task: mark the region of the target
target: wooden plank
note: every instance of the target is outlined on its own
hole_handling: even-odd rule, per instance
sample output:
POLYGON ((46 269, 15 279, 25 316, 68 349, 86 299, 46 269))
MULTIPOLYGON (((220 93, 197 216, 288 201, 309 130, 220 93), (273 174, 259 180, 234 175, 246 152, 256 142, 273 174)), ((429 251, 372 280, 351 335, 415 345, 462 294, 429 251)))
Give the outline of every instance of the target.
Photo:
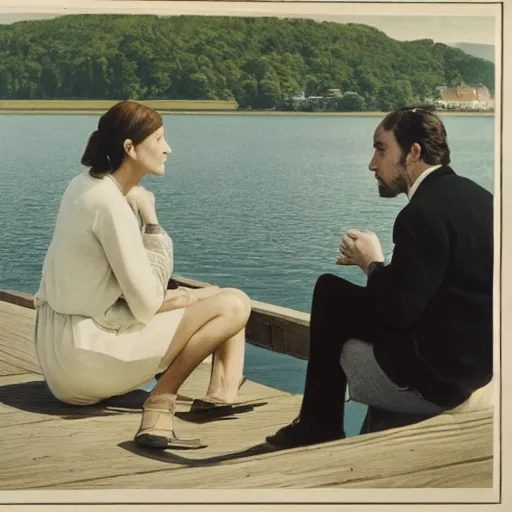
POLYGON ((306 488, 328 487, 365 488, 377 487, 396 488, 428 487, 434 484, 444 487, 468 487, 468 481, 461 475, 469 475, 470 487, 492 487, 492 421, 488 412, 467 413, 467 417, 459 424, 448 416, 440 416, 418 425, 344 440, 311 447, 253 455, 247 459, 236 458, 236 453, 226 453, 224 457, 212 457, 207 455, 164 453, 160 456, 160 460, 167 463, 169 469, 162 468, 146 473, 128 474, 107 478, 71 482, 59 485, 59 488, 85 489, 100 488, 306 488), (176 464, 181 464, 181 469, 176 470, 176 464))
MULTIPOLYGON (((413 471, 408 472, 404 487, 413 488, 492 488, 493 461, 490 456, 481 460, 467 461, 457 464, 449 464, 443 467, 438 467, 411 472, 413 471)), ((371 483, 371 488, 388 488, 396 486, 397 476, 393 475, 380 478, 375 478, 371 483)), ((353 481, 349 484, 351 488, 369 488, 369 482, 365 479, 357 481, 353 481)))
MULTIPOLYGON (((169 461, 164 454, 164 460, 159 460, 160 454, 143 456, 133 452, 136 448, 132 440, 140 422, 140 413, 130 413, 103 415, 92 413, 88 416, 76 417, 71 421, 56 416, 54 420, 39 422, 35 430, 33 424, 7 425, 1 429, 0 446, 2 461, 0 468, 0 489, 24 489, 44 487, 59 488, 66 484, 127 474, 135 475, 169 468, 169 461)), ((199 436, 209 444, 208 448, 194 453, 189 457, 223 457, 234 451, 243 452, 249 447, 260 442, 271 431, 276 429, 282 421, 290 421, 298 409, 300 398, 283 394, 283 398, 274 397, 268 404, 239 414, 235 417, 208 423, 196 423, 177 417, 176 430, 180 435, 194 437, 199 436)), ((178 412, 187 415, 189 404, 179 403, 178 412)), ((177 460, 172 466, 176 471, 184 468, 177 460)), ((141 478, 138 485, 143 489, 146 485, 145 478, 141 478)))
MULTIPOLYGON (((206 449, 192 452, 140 452, 131 441, 140 421, 140 408, 148 393, 141 391, 91 407, 75 407, 62 404, 53 398, 39 374, 0 376, 0 450, 2 457, 0 468, 0 489, 61 488, 227 488, 318 487, 490 487, 492 483, 492 407, 483 410, 492 394, 492 385, 475 394, 475 399, 451 412, 412 426, 310 447, 276 452, 263 443, 265 436, 292 420, 298 413, 302 396, 289 394, 249 381, 241 389, 239 397, 269 403, 226 419, 207 423, 193 422, 187 413, 192 397, 202 397, 206 390, 210 372, 209 364, 201 364, 179 390, 183 395, 178 405, 176 428, 180 435, 203 438, 209 445, 206 449)), ((33 345, 34 310, 7 302, 0 302, 0 368, 4 371, 39 371, 33 345)), ((289 352, 288 331, 296 336, 305 323, 291 321, 294 313, 256 304, 253 312, 257 327, 278 348, 289 352)))
POLYGON ((24 307, 30 309, 35 309, 33 301, 34 297, 32 295, 22 292, 13 291, 9 290, 4 290, 0 289, 0 302, 6 302, 24 307))
POLYGON ((0 354, 0 360, 1 362, 0 367, 0 376, 2 376, 23 375, 27 373, 27 370, 18 366, 16 366, 12 364, 5 361, 1 361, 1 356, 0 354))
POLYGON ((4 375, 24 373, 41 373, 35 350, 34 339, 35 311, 21 306, 6 302, 0 302, 0 375, 4 375))
POLYGON ((44 419, 79 419, 92 416, 104 416, 119 412, 139 412, 148 393, 142 390, 133 392, 118 398, 112 399, 98 405, 87 407, 75 407, 58 401, 50 392, 42 376, 29 374, 4 377, 0 378, 0 426, 7 426, 11 420, 2 417, 7 414, 17 413, 16 422, 27 423, 44 419))

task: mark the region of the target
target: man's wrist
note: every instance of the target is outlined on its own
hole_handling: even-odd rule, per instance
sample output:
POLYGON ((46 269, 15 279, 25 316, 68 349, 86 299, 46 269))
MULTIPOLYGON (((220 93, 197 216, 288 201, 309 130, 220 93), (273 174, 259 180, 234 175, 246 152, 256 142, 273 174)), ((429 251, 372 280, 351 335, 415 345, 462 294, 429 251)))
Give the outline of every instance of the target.
POLYGON ((366 275, 369 277, 377 269, 385 266, 384 261, 380 260, 375 260, 371 262, 370 262, 366 270, 366 275))

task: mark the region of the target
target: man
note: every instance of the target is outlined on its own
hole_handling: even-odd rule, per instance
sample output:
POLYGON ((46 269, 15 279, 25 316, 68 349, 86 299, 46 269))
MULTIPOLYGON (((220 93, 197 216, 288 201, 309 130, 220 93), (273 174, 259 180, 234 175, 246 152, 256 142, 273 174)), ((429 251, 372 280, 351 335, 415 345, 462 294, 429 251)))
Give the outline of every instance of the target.
POLYGON ((338 265, 358 265, 368 276, 365 288, 330 274, 323 274, 316 283, 312 303, 310 330, 310 351, 303 399, 299 417, 266 440, 271 444, 283 448, 314 444, 343 438, 344 397, 348 380, 351 399, 370 405, 370 409, 405 415, 400 424, 410 424, 461 404, 477 389, 489 383, 492 377, 493 201, 490 193, 470 180, 457 175, 449 166, 450 154, 444 125, 433 112, 419 108, 397 110, 386 116, 374 133, 374 154, 368 169, 376 174, 380 197, 394 197, 402 193, 407 194, 409 201, 396 218, 393 231, 394 252, 390 264, 386 265, 379 240, 374 233, 351 229, 341 239, 338 265))

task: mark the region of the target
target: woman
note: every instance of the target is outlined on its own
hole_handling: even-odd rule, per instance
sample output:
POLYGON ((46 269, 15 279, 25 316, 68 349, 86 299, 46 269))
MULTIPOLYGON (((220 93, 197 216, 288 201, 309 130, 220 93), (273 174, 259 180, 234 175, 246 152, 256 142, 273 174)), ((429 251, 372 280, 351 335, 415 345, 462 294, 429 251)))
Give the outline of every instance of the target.
POLYGON ((135 437, 137 443, 146 447, 165 448, 170 446, 201 447, 199 440, 178 439, 174 433, 173 422, 177 392, 190 373, 211 353, 215 356, 205 402, 217 404, 233 404, 243 377, 245 329, 251 310, 249 297, 239 290, 213 287, 197 290, 166 290, 173 268, 173 248, 171 239, 159 224, 153 194, 138 184, 147 174, 162 176, 165 172, 165 162, 171 150, 165 139, 162 117, 152 109, 132 101, 123 101, 116 104, 100 118, 98 128, 90 137, 81 162, 90 169, 72 179, 61 201, 53 238, 44 261, 41 284, 35 298, 37 318, 35 335, 38 359, 50 390, 62 402, 79 405, 89 405, 139 388, 161 374, 155 387, 144 404, 140 427, 135 437), (140 216, 142 231, 136 215, 140 216))

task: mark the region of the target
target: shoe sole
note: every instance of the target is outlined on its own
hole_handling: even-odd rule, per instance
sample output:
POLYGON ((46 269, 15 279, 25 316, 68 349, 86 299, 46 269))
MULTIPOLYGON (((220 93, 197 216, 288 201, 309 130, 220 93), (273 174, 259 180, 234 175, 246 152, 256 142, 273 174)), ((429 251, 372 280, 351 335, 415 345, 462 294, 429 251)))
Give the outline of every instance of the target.
POLYGON ((199 439, 187 439, 169 438, 162 436, 155 436, 148 434, 144 434, 135 438, 135 442, 141 447, 161 450, 169 448, 182 449, 201 449, 207 447, 207 445, 202 443, 199 439))

